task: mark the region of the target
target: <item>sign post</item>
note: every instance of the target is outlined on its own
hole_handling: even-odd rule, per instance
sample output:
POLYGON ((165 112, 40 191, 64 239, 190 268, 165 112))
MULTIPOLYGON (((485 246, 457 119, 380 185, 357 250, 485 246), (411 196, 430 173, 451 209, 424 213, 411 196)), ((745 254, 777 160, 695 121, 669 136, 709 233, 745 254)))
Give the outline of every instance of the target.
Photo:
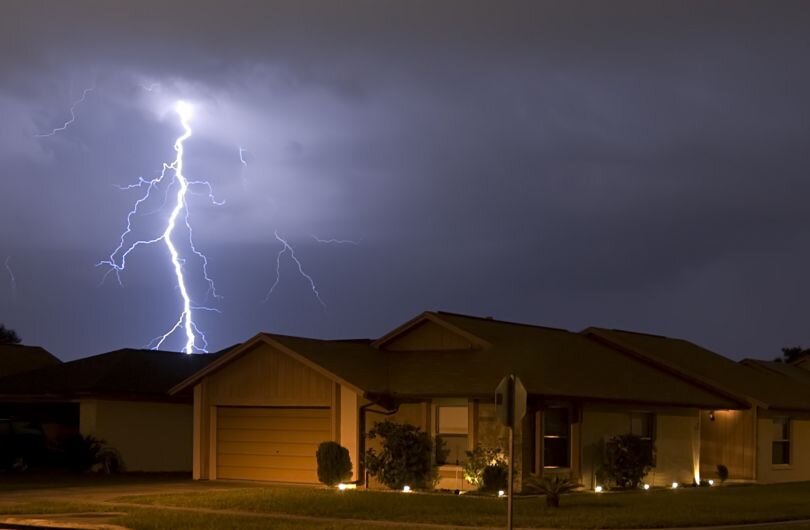
POLYGON ((503 378, 496 388, 495 393, 496 415, 499 422, 507 426, 509 435, 508 446, 509 452, 507 490, 507 530, 513 530, 513 497, 514 475, 514 430, 526 414, 527 400, 527 392, 519 378, 512 374, 503 378))

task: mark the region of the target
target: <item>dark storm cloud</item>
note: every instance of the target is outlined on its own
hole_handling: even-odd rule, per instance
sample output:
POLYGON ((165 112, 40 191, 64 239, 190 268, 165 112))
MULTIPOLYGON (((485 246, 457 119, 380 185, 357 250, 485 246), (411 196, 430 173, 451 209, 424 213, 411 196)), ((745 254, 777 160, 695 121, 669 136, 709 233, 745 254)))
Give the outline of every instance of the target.
MULTIPOLYGON (((805 3, 684 2, 7 2, 0 5, 0 170, 0 249, 19 263, 18 293, 0 302, 0 320, 67 357, 146 342, 174 319, 177 301, 158 248, 135 255, 123 289, 111 282, 97 288, 102 272, 92 266, 114 247, 134 195, 114 188, 154 174, 169 157, 178 126, 165 111, 176 97, 196 102, 195 131, 186 159, 194 178, 209 178, 226 205, 218 208, 195 196, 191 205, 196 234, 224 295, 223 316, 201 316, 216 348, 265 329, 323 336, 376 335, 422 309, 443 308, 575 328, 598 323, 689 337, 733 356, 775 354, 782 345, 810 341, 802 301, 807 297, 810 234, 802 220, 810 165, 810 76, 803 64, 810 49, 808 10, 805 3), (324 313, 285 263, 280 290, 263 306, 275 269, 275 228, 291 239, 330 307, 324 313), (64 122, 68 108, 86 86, 95 86, 68 132, 45 140, 32 136, 64 122), (328 247, 315 244, 309 234, 361 240, 360 246, 328 247), (248 168, 239 163, 238 146, 247 148, 248 168)), ((143 234, 159 217, 140 220, 143 234)))

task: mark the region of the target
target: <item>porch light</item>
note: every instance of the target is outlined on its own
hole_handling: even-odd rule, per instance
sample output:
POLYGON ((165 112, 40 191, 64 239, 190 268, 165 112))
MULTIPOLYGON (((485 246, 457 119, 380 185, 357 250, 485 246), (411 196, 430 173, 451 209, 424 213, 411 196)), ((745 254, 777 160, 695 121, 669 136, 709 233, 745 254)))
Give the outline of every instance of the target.
POLYGON ((503 490, 499 490, 498 493, 498 497, 504 497, 505 495, 505 491, 503 490))
POLYGON ((677 489, 679 487, 679 483, 678 482, 674 482, 671 484, 671 488, 673 489, 677 489))
POLYGON ((597 485, 596 487, 595 485, 594 491, 597 493, 601 493, 603 491, 603 487, 601 485, 597 485))
POLYGON ((643 487, 644 490, 648 490, 650 489, 650 485, 648 484, 644 484, 643 487))
POLYGON ((405 485, 402 491, 405 493, 410 493, 411 491, 411 487, 409 485, 405 485))

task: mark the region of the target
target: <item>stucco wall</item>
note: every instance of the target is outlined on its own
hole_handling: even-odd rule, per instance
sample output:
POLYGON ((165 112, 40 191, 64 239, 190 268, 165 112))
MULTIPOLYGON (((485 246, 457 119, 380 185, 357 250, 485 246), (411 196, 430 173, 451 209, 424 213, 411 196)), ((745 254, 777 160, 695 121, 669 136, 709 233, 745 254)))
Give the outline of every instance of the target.
MULTIPOLYGON (((645 481, 655 486, 665 486, 674 482, 693 483, 695 470, 699 457, 699 417, 697 409, 648 410, 655 413, 656 419, 655 432, 656 466, 647 477, 645 481)), ((585 405, 583 409, 581 432, 582 462, 581 482, 590 489, 596 485, 596 473, 602 462, 603 441, 613 436, 630 433, 630 408, 614 406, 594 405, 585 405)))
POLYGON ((174 471, 192 471, 192 405, 183 404, 103 400, 81 400, 80 405, 80 430, 82 434, 89 435, 105 440, 107 444, 121 453, 127 471, 169 472, 174 471))
MULTIPOLYGON (((790 465, 772 465, 773 416, 782 416, 782 414, 775 413, 761 414, 758 419, 757 481, 761 483, 772 483, 810 480, 810 417, 791 417, 791 452, 790 465)), ((784 414, 785 417, 791 414, 784 414)))
POLYGON ((718 478, 717 466, 723 464, 729 469, 729 480, 740 480, 747 481, 754 480, 755 438, 754 410, 744 410, 740 411, 701 411, 701 475, 703 479, 718 478))

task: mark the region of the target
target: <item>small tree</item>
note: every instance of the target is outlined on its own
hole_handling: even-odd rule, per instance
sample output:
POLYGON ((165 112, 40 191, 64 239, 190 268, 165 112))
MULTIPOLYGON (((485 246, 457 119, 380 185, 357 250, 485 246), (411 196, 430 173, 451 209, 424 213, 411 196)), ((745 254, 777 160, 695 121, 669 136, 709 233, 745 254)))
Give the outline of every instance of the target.
POLYGON ((612 437, 607 444, 605 454, 605 462, 603 468, 605 477, 619 488, 637 488, 652 466, 652 448, 639 435, 629 434, 612 437))
POLYGON ((345 481, 351 477, 352 473, 352 464, 348 449, 333 441, 321 442, 316 452, 318 480, 329 487, 345 481))
POLYGON ((408 424, 400 424, 389 421, 376 422, 368 434, 369 439, 381 438, 382 448, 379 453, 372 448, 366 452, 365 463, 369 474, 390 488, 401 489, 406 485, 415 488, 424 489, 432 485, 436 475, 432 460, 434 444, 430 436, 418 427, 408 424))
POLYGON ((555 508, 559 507, 561 495, 575 490, 581 487, 581 485, 561 475, 556 475, 549 477, 539 477, 536 475, 532 475, 525 481, 524 488, 527 492, 538 493, 545 495, 546 506, 555 508))
POLYGON ((21 339, 14 329, 7 328, 2 324, 0 324, 0 344, 19 344, 21 341, 21 339))

